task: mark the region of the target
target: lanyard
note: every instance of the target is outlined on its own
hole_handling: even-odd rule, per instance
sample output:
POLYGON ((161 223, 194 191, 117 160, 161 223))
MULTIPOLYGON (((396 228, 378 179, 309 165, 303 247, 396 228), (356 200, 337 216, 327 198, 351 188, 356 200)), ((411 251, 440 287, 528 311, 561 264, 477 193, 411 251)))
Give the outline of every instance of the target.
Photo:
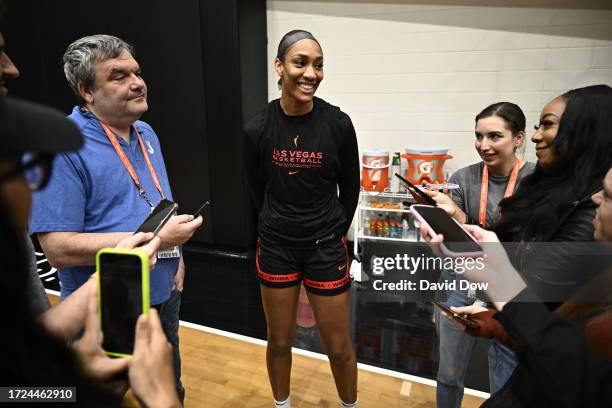
MULTIPOLYGON (((100 122, 101 125, 125 168, 130 175, 139 192, 140 196, 144 199, 151 208, 155 207, 149 199, 146 191, 141 185, 137 174, 131 163, 119 143, 116 137, 108 127, 104 123, 100 122)), ((158 179, 154 168, 150 160, 142 139, 136 127, 134 127, 135 132, 142 152, 144 157, 150 174, 154 184, 163 200, 164 198, 163 191, 158 179)))
MULTIPOLYGON (((483 164, 483 168, 481 184, 479 215, 478 222, 480 226, 484 228, 486 223, 486 217, 488 197, 488 167, 483 164)), ((514 165, 504 195, 504 199, 512 195, 517 181, 519 172, 522 164, 522 160, 517 160, 514 165)))

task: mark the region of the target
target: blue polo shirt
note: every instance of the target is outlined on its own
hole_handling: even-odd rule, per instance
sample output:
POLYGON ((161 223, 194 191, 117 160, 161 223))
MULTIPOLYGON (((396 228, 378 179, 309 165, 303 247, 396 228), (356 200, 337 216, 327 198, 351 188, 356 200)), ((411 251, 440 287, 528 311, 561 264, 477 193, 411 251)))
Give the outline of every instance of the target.
MULTIPOLYGON (((150 212, 150 207, 140 195, 132 179, 122 163, 100 124, 91 113, 75 107, 68 117, 78 126, 86 140, 81 150, 57 155, 48 185, 42 191, 34 192, 29 227, 30 233, 56 232, 60 231, 91 233, 134 232, 150 212)), ((152 305, 161 304, 169 298, 174 278, 179 262, 179 258, 159 259, 150 276, 150 300, 152 305)), ((172 200, 172 196, 158 138, 152 128, 146 122, 136 121, 134 125, 141 136, 166 198, 172 200)), ((137 138, 132 134, 129 145, 122 137, 116 137, 136 172, 141 183, 153 204, 157 204, 161 197, 152 180, 137 138)), ((63 299, 83 284, 95 270, 94 266, 65 267, 58 270, 63 299)))

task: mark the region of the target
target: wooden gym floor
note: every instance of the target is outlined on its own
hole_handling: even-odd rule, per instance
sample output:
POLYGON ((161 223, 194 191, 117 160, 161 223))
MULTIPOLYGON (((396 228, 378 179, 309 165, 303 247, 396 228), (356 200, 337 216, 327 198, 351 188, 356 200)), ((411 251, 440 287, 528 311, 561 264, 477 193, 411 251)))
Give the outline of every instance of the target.
MULTIPOLYGON (((265 346, 181 326, 179 330, 182 361, 182 380, 186 390, 185 407, 224 408, 252 407, 257 408, 273 408, 273 402, 267 375, 265 360, 265 346)), ((435 408, 435 387, 359 369, 358 396, 360 408, 378 407, 393 408, 435 408)), ((293 408, 338 407, 338 399, 328 362, 294 353, 293 360, 291 397, 293 408)), ((469 408, 481 406, 483 399, 470 395, 465 395, 462 406, 469 408)), ((125 407, 139 407, 129 392, 124 401, 125 407)), ((55 296, 49 295, 53 302, 57 301, 55 296)))

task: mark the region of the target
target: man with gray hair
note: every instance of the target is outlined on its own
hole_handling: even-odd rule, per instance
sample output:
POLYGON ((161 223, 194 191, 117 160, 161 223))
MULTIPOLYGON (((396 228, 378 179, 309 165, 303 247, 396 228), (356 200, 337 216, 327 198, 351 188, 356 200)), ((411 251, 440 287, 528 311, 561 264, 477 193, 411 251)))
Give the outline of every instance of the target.
MULTIPOLYGON (((46 189, 35 194, 29 232, 36 233, 49 263, 57 268, 61 285, 61 294, 64 299, 86 282, 95 269, 95 254, 100 248, 114 246, 121 240, 131 235, 159 201, 165 198, 173 200, 158 138, 150 125, 138 119, 148 110, 147 89, 131 46, 119 38, 107 35, 93 35, 78 40, 69 45, 63 57, 65 75, 79 102, 68 117, 79 127, 85 139, 85 146, 77 152, 61 154, 56 158, 53 173, 46 189)), ((184 265, 179 246, 188 240, 202 223, 202 218, 184 214, 173 217, 158 234, 162 242, 157 264, 151 272, 150 303, 159 311, 165 333, 173 347, 175 376, 177 389, 182 401, 185 393, 180 380, 180 363, 178 329, 178 319, 184 274, 184 265)))

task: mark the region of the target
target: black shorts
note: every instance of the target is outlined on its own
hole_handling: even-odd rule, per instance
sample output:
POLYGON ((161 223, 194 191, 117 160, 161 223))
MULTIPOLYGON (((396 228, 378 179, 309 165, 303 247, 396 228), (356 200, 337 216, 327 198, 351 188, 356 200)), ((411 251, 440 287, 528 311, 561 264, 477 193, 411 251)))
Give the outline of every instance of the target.
POLYGON ((350 266, 346 238, 342 237, 316 247, 303 248, 289 247, 273 243, 260 238, 257 245, 256 260, 257 272, 260 283, 270 288, 285 288, 299 285, 303 280, 305 289, 315 294, 328 296, 339 294, 349 289, 351 282, 349 272, 350 266))

